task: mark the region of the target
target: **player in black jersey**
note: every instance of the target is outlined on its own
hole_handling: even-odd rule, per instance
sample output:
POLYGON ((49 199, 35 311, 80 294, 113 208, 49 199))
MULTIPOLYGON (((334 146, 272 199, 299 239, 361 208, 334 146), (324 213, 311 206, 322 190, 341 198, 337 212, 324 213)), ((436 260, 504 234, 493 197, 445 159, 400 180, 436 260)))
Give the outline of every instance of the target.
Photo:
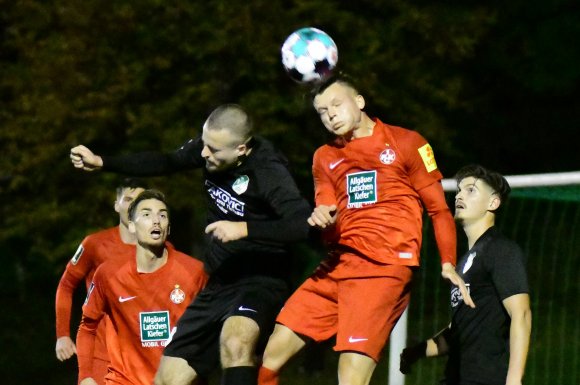
POLYGON ((401 355, 401 371, 408 374, 412 364, 422 357, 449 355, 443 384, 452 385, 521 385, 524 374, 531 333, 531 317, 529 290, 524 256, 519 246, 502 235, 494 225, 497 211, 507 198, 511 189, 505 178, 496 172, 475 165, 462 168, 456 175, 458 188, 455 199, 455 218, 463 228, 467 237, 469 250, 458 262, 456 270, 465 282, 476 307, 472 308, 465 305, 457 287, 452 287, 451 294, 452 320, 449 326, 432 338, 417 345, 404 349, 401 355))
POLYGON ((309 204, 301 195, 287 168, 285 159, 267 140, 253 135, 251 119, 239 105, 227 104, 219 107, 211 113, 204 124, 201 136, 190 140, 173 153, 150 152, 116 156, 99 156, 81 144, 71 149, 70 157, 74 166, 87 171, 102 170, 138 176, 166 175, 178 171, 203 167, 208 201, 207 249, 204 260, 206 270, 210 276, 208 284, 190 305, 177 324, 177 330, 170 344, 166 347, 155 381, 159 385, 183 385, 192 383, 197 377, 205 377, 221 362, 223 384, 255 384, 257 380, 256 356, 264 346, 273 327, 276 316, 288 294, 288 286, 285 279, 288 272, 288 244, 307 238, 309 229, 307 219, 311 212, 309 204))

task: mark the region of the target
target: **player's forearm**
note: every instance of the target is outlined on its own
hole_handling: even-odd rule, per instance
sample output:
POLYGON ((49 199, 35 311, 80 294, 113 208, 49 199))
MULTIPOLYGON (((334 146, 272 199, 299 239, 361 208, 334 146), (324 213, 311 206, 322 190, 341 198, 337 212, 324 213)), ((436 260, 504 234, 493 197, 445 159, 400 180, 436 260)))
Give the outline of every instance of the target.
POLYGON ((507 379, 505 384, 521 384, 521 381, 524 375, 529 346, 531 331, 531 310, 528 309, 511 315, 510 336, 510 355, 507 379))
POLYGON ((444 210, 436 213, 431 216, 437 245, 441 260, 441 264, 450 263, 455 266, 456 262, 456 255, 457 239, 455 221, 448 210, 444 210))
POLYGON ((448 342, 450 330, 448 326, 446 328, 437 333, 437 334, 427 341, 426 352, 426 357, 435 357, 445 355, 448 353, 449 349, 449 342, 448 342))
POLYGON ((62 278, 57 288, 55 301, 56 331, 57 338, 64 336, 70 336, 70 327, 71 311, 73 299, 73 293, 77 286, 76 283, 67 278, 66 273, 62 278))
POLYGON ((84 317, 83 318, 77 334, 76 344, 77 342, 77 352, 79 372, 79 379, 81 380, 92 377, 92 365, 94 354, 94 350, 96 335, 96 326, 98 321, 88 319, 84 317))
POLYGON ((247 221, 248 239, 256 239, 274 241, 287 243, 292 242, 306 240, 310 231, 310 227, 306 221, 311 211, 307 204, 300 204, 295 207, 292 214, 282 218, 266 221, 247 221))
POLYGON ((169 156, 165 154, 156 152, 144 152, 127 155, 107 156, 101 156, 103 163, 102 171, 111 171, 124 174, 136 176, 154 176, 165 175, 179 170, 178 166, 172 162, 169 156))

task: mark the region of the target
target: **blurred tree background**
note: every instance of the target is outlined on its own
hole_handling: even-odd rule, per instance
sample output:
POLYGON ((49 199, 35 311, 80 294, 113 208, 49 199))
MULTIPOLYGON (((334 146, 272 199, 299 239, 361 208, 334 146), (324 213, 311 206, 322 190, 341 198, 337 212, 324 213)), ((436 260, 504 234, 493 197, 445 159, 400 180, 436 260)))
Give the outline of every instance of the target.
MULTIPOLYGON (((312 200, 310 165, 313 150, 325 140, 325 132, 312 109, 307 89, 292 82, 281 67, 279 49, 286 36, 299 27, 317 26, 331 35, 339 47, 339 69, 358 79, 370 113, 386 122, 420 131, 432 144, 445 177, 450 177, 463 164, 476 161, 506 174, 568 171, 580 169, 576 140, 580 121, 580 13, 576 2, 560 0, 469 1, 404 0, 310 1, 255 0, 244 2, 221 1, 120 0, 107 2, 92 0, 0 0, 0 227, 0 287, 6 310, 2 312, 0 372, 13 384, 61 384, 75 384, 75 362, 58 363, 54 357, 54 292, 64 266, 86 234, 115 224, 117 217, 113 212, 114 188, 120 176, 103 173, 86 173, 74 170, 68 158, 69 148, 81 142, 100 154, 175 149, 199 130, 208 113, 219 104, 233 101, 246 107, 254 117, 258 133, 274 141, 285 152, 304 195, 312 200)), ((199 171, 151 179, 152 184, 166 192, 174 213, 172 241, 183 250, 200 256, 205 203, 199 171)))

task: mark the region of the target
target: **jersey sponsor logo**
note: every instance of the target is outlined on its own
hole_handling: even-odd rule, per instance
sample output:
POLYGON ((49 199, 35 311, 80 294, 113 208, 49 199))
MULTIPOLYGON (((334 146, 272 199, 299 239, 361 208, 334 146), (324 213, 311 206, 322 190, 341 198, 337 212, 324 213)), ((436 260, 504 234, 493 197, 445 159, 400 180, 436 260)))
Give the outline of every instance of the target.
POLYGON ((88 303, 89 299, 90 296, 95 287, 94 282, 91 282, 87 291, 87 295, 85 299, 84 304, 85 306, 88 303))
POLYGON ((437 165, 435 160, 434 153, 431 146, 428 143, 418 149, 418 151, 422 159, 426 169, 429 173, 437 169, 437 165))
POLYGON ((147 343, 159 341, 163 341, 163 346, 166 344, 167 340, 171 337, 169 311, 146 312, 139 312, 140 330, 142 346, 149 347, 160 346, 156 344, 147 344, 147 343))
POLYGON ((248 311, 252 312, 257 313, 258 311, 254 309, 245 307, 242 305, 243 306, 239 306, 238 311, 248 311))
POLYGON ((170 299, 173 303, 178 304, 182 303, 185 299, 185 293, 181 288, 180 290, 180 285, 175 285, 175 287, 170 294, 170 299))
POLYGON ((379 160, 384 164, 388 165, 393 164, 396 159, 396 155, 395 151, 389 148, 381 152, 379 156, 379 160))
MULTIPOLYGON (((463 297, 458 287, 454 286, 451 291, 451 304, 452 308, 454 308, 461 304, 463 301, 463 297)), ((470 292, 470 284, 466 282, 465 286, 466 285, 468 293, 470 292)))
POLYGON ((366 341, 368 341, 368 338, 356 338, 352 336, 350 336, 348 342, 351 343, 356 343, 366 341))
POLYGON ((346 159, 344 158, 342 158, 338 160, 329 164, 329 169, 332 170, 333 170, 346 159))
POLYGON ((354 173, 346 175, 348 201, 347 208, 359 208, 365 205, 372 204, 377 201, 377 173, 375 169, 371 171, 367 171, 354 173))
POLYGON ((232 189, 239 195, 240 195, 247 191, 247 190, 249 183, 249 177, 246 175, 242 175, 236 179, 232 186, 232 189))
POLYGON ((131 300, 137 298, 137 296, 124 297, 120 296, 119 295, 118 301, 121 303, 123 303, 131 300))
POLYGON ((77 248, 77 249, 71 260, 72 265, 76 265, 80 259, 84 251, 84 248, 82 244, 77 248))
POLYGON ((474 253, 470 253, 466 262, 463 268, 462 273, 464 274, 472 267, 473 261, 476 256, 476 252, 472 252, 474 253))
POLYGON ((245 216, 244 215, 245 209, 245 203, 239 200, 234 197, 228 192, 222 189, 206 179, 206 184, 207 190, 210 196, 214 201, 216 205, 222 212, 226 213, 232 213, 241 217, 245 216))

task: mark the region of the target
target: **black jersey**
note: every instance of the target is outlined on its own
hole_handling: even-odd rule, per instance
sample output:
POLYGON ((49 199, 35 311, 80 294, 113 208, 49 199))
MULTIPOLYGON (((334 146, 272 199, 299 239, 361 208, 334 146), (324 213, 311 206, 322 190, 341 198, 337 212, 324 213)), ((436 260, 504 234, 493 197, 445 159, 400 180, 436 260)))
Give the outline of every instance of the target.
POLYGON ((510 319, 501 301, 511 296, 529 292, 524 256, 519 246, 499 233, 496 227, 491 227, 479 238, 474 245, 458 262, 456 270, 465 283, 477 308, 471 308, 465 304, 458 288, 454 286, 451 291, 452 320, 450 338, 449 358, 446 370, 447 384, 484 384, 488 385, 505 384, 509 360, 509 337, 510 319))
POLYGON ((205 187, 209 204, 207 222, 212 223, 220 220, 248 222, 248 237, 240 240, 224 243, 207 236, 204 260, 206 270, 213 278, 228 281, 255 275, 283 277, 289 272, 286 267, 289 243, 306 239, 309 229, 307 219, 311 212, 310 205, 301 195, 288 170, 286 160, 266 139, 255 137, 251 143, 252 150, 239 166, 221 172, 209 173, 205 168, 205 159, 200 155, 204 145, 200 137, 190 140, 177 150, 167 154, 152 152, 115 156, 103 156, 103 169, 136 176, 165 175, 184 170, 198 168, 204 168, 205 187))

